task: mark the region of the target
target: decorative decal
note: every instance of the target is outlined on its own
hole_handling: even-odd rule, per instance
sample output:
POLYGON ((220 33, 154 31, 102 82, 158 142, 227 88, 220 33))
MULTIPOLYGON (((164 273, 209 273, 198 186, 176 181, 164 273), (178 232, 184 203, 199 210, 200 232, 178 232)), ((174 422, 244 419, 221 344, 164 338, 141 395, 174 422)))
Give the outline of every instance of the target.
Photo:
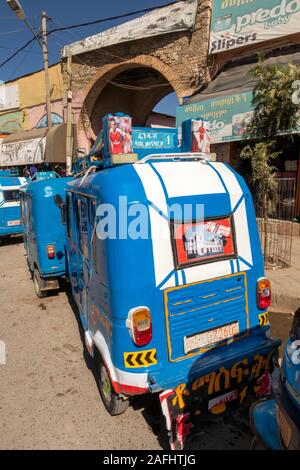
POLYGON ((259 317, 259 322, 260 326, 265 326, 269 325, 269 316, 268 312, 261 314, 257 317, 259 317))
POLYGON ((135 368, 149 366, 157 364, 157 360, 156 349, 150 349, 152 350, 147 350, 136 352, 125 352, 124 355, 124 363, 127 368, 135 368))
POLYGON ((268 395, 271 389, 271 373, 274 367, 273 362, 273 358, 277 350, 275 349, 265 354, 255 354, 254 357, 246 357, 236 362, 228 368, 224 367, 209 372, 205 375, 194 379, 188 384, 180 384, 172 390, 166 390, 160 394, 160 400, 163 414, 166 418, 166 425, 170 440, 170 445, 173 450, 178 450, 183 449, 184 444, 192 426, 191 420, 195 417, 223 413, 230 404, 242 404, 249 394, 260 396, 268 395))

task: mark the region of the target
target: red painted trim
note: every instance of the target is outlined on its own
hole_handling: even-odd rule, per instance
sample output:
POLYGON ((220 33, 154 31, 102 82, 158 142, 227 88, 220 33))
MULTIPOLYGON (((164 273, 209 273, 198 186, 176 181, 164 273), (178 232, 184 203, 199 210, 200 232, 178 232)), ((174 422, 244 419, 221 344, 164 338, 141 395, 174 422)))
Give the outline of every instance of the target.
POLYGON ((117 393, 126 395, 131 396, 138 395, 142 394, 149 393, 149 388, 145 388, 129 385, 124 384, 120 384, 116 382, 114 382, 113 385, 116 392, 117 393))

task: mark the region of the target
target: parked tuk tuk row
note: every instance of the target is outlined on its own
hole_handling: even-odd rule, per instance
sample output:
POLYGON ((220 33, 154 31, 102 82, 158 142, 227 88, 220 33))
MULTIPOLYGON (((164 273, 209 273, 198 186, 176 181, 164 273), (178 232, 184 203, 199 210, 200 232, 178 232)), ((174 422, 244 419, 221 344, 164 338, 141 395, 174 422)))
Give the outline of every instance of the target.
MULTIPOLYGON (((268 311, 271 301, 271 285, 264 272, 264 264, 251 194, 243 179, 227 164, 212 161, 207 153, 187 151, 191 136, 183 136, 185 153, 181 152, 177 140, 173 138, 173 146, 153 145, 152 140, 169 141, 158 136, 160 130, 139 131, 139 145, 134 147, 134 131, 129 115, 107 115, 103 121, 103 130, 89 155, 76 163, 76 174, 69 178, 52 178, 31 182, 21 188, 21 215, 26 253, 37 297, 45 297, 50 289, 58 289, 60 279, 64 277, 69 280, 73 299, 78 307, 88 353, 94 359, 98 386, 104 406, 111 415, 118 415, 127 409, 130 397, 148 393, 158 393, 172 449, 182 449, 195 421, 230 411, 250 400, 261 400, 251 411, 251 422, 254 430, 269 448, 293 448, 299 444, 299 399, 300 385, 299 364, 293 364, 287 351, 280 377, 283 393, 288 393, 298 414, 296 421, 290 420, 291 411, 274 411, 277 405, 271 395, 272 378, 278 367, 278 351, 280 340, 271 338, 268 311), (275 437, 270 444, 266 436, 269 431, 264 417, 270 415, 275 437), (112 142, 115 147, 118 138, 118 154, 113 153, 112 142)), ((299 321, 295 319, 294 336, 299 339, 299 321)), ((191 126, 185 125, 185 133, 190 133, 191 126)))

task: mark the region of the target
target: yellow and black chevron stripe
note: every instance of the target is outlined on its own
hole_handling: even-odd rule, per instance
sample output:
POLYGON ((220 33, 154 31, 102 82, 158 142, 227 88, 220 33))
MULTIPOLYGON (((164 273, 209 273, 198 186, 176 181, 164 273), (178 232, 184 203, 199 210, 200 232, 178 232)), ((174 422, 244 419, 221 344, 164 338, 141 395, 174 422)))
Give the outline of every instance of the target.
POLYGON ((135 368, 149 366, 157 364, 157 360, 156 349, 149 349, 151 350, 147 350, 136 352, 125 352, 124 355, 124 363, 127 368, 135 368))
POLYGON ((268 312, 261 314, 257 317, 259 317, 259 320, 260 326, 265 326, 269 325, 269 316, 268 312))

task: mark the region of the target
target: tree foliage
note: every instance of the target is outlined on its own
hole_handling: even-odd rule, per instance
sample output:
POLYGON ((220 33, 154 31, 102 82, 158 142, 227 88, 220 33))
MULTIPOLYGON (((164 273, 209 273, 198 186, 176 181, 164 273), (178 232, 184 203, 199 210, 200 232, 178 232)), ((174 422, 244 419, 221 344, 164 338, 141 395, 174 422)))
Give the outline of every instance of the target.
POLYGON ((264 140, 268 141, 273 140, 280 134, 285 133, 291 136, 291 131, 297 127, 299 105, 293 102, 292 98, 293 90, 293 84, 296 80, 300 80, 300 67, 294 64, 280 65, 271 65, 265 66, 264 56, 260 53, 257 66, 250 71, 251 76, 257 81, 256 85, 254 89, 253 102, 254 113, 248 128, 248 134, 255 139, 264 140))
POLYGON ((250 122, 248 123, 246 133, 252 140, 245 145, 241 152, 241 158, 250 160, 252 172, 251 181, 254 191, 255 199, 263 205, 263 210, 265 219, 269 214, 270 200, 274 199, 278 184, 276 177, 276 169, 273 164, 273 162, 281 152, 275 151, 278 137, 281 134, 285 134, 291 138, 292 136, 291 130, 297 128, 299 105, 293 102, 292 97, 294 89, 293 84, 296 80, 300 80, 300 67, 294 64, 282 65, 265 65, 264 56, 260 53, 258 63, 250 72, 251 76, 256 79, 256 84, 253 95, 253 104, 254 112, 250 122))

